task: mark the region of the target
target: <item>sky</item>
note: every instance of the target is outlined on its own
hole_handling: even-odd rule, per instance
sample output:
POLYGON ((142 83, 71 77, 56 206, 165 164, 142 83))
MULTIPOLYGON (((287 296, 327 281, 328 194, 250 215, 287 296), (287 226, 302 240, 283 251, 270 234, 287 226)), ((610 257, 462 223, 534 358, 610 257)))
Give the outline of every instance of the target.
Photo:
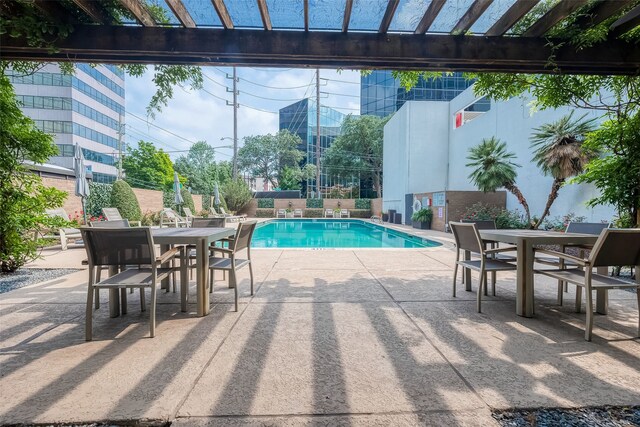
MULTIPOLYGON (((174 160, 188 150, 191 144, 197 141, 206 141, 210 146, 217 147, 229 146, 233 143, 233 108, 226 103, 232 101, 232 79, 225 76, 232 74, 232 67, 203 67, 204 79, 204 90, 193 90, 189 87, 175 87, 173 99, 153 118, 147 117, 146 108, 155 91, 151 70, 139 78, 127 76, 125 80, 126 106, 126 143, 135 146, 140 139, 152 142, 158 147, 168 152, 174 160)), ((239 92, 238 127, 239 146, 242 146, 242 139, 247 136, 278 132, 278 110, 306 97, 315 97, 315 69, 293 69, 237 67, 238 81, 237 88, 239 92)), ((354 71, 320 70, 321 104, 334 108, 346 114, 359 114, 360 100, 360 72, 354 71)), ((233 151, 231 146, 216 151, 216 161, 231 160, 233 151)))

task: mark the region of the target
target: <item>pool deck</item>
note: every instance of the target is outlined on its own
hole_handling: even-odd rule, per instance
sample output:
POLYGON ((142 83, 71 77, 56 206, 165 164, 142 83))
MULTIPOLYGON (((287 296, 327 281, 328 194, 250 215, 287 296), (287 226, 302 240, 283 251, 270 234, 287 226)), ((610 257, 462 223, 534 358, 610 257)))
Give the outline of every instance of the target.
MULTIPOLYGON (((178 294, 159 293, 157 337, 148 339, 148 313, 140 313, 137 294, 130 295, 128 315, 109 319, 105 291, 102 296, 103 307, 95 312, 94 341, 84 342, 84 313, 87 274, 86 270, 0 295, 0 424, 142 420, 171 421, 173 426, 334 425, 377 426, 431 425, 466 426, 496 425, 490 410, 512 408, 640 405, 640 342, 637 338, 638 311, 634 293, 611 291, 609 316, 596 315, 593 342, 583 341, 584 313, 573 313, 574 287, 570 288, 564 307, 555 304, 556 285, 552 280, 536 276, 536 317, 528 319, 516 316, 514 273, 498 274, 497 296, 484 298, 482 315, 475 311, 476 275, 473 292, 465 292, 460 284, 457 298, 450 297, 454 254, 450 235, 426 231, 415 233, 445 242, 444 246, 422 249, 252 250, 256 276, 256 294, 250 297, 247 269, 239 274, 240 310, 233 313, 233 294, 221 280, 216 285, 209 317, 196 318, 194 303, 188 313, 181 313, 178 294)), ((72 246, 68 251, 46 250, 43 258, 30 266, 80 268, 85 249, 72 246)))

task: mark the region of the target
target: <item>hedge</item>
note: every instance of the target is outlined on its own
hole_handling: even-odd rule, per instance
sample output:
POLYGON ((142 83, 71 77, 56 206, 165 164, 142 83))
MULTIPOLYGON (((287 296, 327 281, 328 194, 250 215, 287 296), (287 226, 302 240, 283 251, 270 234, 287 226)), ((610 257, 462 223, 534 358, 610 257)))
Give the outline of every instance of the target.
POLYGON ((257 199, 257 207, 261 209, 264 208, 269 208, 273 209, 274 207, 274 199, 272 198, 261 198, 257 199))
POLYGON ((355 199, 355 209, 361 209, 370 210, 371 208, 371 199, 367 199, 363 198, 364 199, 355 199))
POLYGON ((323 207, 323 199, 307 199, 306 202, 306 207, 309 208, 322 209, 323 207))
POLYGON ((87 215, 91 217, 98 217, 102 215, 102 209, 106 207, 111 207, 111 200, 112 186, 111 184, 97 183, 90 183, 89 187, 90 189, 90 194, 86 201, 86 207, 87 215))
POLYGON ((353 210, 349 210, 350 216, 352 218, 370 218, 372 214, 370 209, 355 209, 353 210))
POLYGON ((270 218, 274 217, 274 210, 272 209, 258 208, 260 209, 256 209, 256 217, 259 218, 270 218))
POLYGON ((122 217, 131 221, 140 221, 142 216, 140 206, 135 194, 129 185, 124 180, 117 180, 112 184, 111 201, 111 206, 118 209, 122 217))
MULTIPOLYGON (((307 209, 303 210, 303 216, 307 218, 322 218, 323 216, 323 210, 321 209, 307 209)), ((308 199, 311 200, 319 200, 317 199, 308 199)))

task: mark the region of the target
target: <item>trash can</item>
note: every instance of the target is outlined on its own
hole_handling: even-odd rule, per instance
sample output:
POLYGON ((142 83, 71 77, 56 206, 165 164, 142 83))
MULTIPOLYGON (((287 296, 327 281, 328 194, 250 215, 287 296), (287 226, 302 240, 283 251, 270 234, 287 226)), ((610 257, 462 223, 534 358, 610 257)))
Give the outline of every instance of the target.
POLYGON ((394 223, 395 218, 396 210, 389 210, 388 213, 388 222, 390 223, 394 223))
POLYGON ((402 224, 402 214, 400 213, 395 213, 394 218, 394 223, 397 224, 402 224))

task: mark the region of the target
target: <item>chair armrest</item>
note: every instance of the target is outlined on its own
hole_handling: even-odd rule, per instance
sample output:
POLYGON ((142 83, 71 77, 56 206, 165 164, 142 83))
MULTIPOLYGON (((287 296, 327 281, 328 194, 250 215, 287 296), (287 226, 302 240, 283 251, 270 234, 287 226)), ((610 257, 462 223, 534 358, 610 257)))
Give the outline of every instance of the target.
POLYGON ((587 260, 577 257, 561 252, 551 250, 541 249, 535 249, 534 252, 552 256, 557 257, 561 259, 573 261, 582 266, 588 266, 589 262, 587 260))
POLYGON ((518 247, 514 246, 504 246, 506 247, 502 247, 493 249, 484 250, 485 255, 486 254, 490 254, 503 252, 516 251, 518 247))
POLYGON ((233 254, 234 252, 235 251, 225 248, 217 247, 214 249, 212 249, 216 252, 220 252, 229 254, 233 254))
POLYGON ((175 257, 176 254, 183 252, 184 248, 181 246, 179 247, 175 247, 165 252, 156 258, 156 262, 160 264, 162 264, 171 260, 175 257))

